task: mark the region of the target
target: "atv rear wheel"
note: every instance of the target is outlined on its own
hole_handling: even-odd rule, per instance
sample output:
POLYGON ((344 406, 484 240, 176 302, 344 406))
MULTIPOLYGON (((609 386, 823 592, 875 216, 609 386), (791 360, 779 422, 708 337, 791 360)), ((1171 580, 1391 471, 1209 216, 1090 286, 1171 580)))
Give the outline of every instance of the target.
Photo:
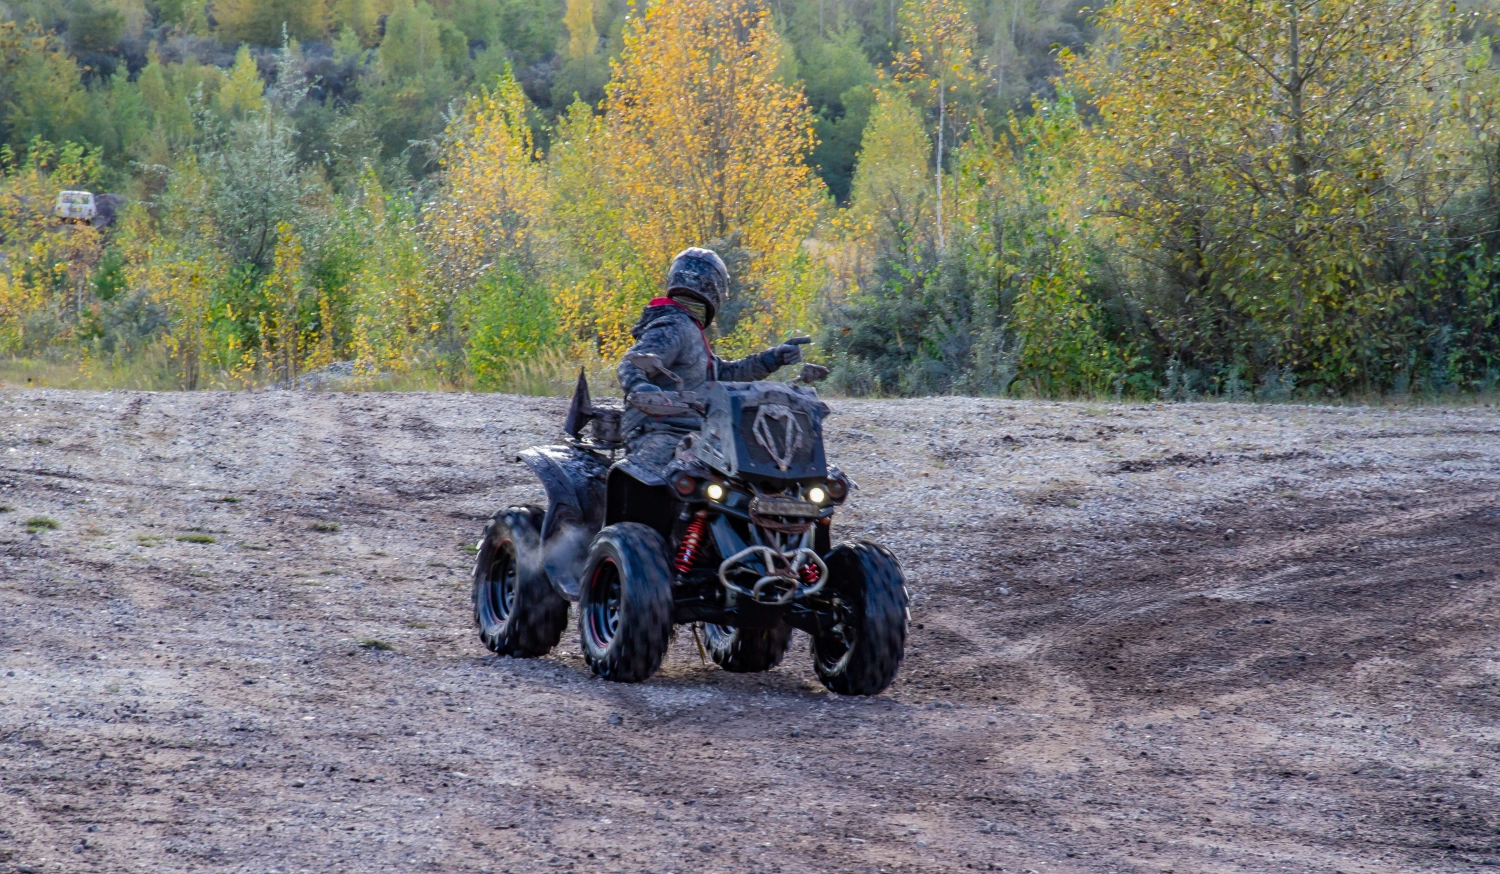
POLYGON ((845 695, 875 695, 887 688, 894 679, 904 655, 904 646, 908 625, 908 595, 901 566, 889 551, 871 542, 843 543, 827 556, 829 596, 839 617, 834 627, 813 636, 812 649, 815 670, 821 682, 832 692, 845 695))
POLYGON ((535 657, 547 654, 557 643, 567 623, 569 605, 553 590, 542 569, 540 531, 544 512, 538 507, 516 506, 496 513, 488 523, 479 546, 472 593, 475 621, 484 644, 496 654, 520 657, 535 657))
POLYGON ((713 661, 726 671, 741 673, 769 671, 780 663, 789 645, 792 628, 784 622, 778 622, 774 627, 759 629, 744 629, 705 623, 703 627, 706 647, 713 661))
POLYGON ((579 624, 582 653, 596 675, 618 682, 639 682, 649 678, 660 665, 671 639, 672 581, 665 540, 655 529, 639 523, 625 522, 606 527, 594 538, 582 579, 583 583, 579 607, 579 624))

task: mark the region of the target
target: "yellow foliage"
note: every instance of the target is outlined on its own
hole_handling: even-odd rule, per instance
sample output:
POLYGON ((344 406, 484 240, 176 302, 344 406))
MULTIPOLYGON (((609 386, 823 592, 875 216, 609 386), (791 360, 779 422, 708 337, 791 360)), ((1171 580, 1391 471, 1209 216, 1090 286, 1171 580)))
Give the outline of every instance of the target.
MULTIPOLYGON (((628 26, 608 96, 599 176, 611 191, 603 199, 623 212, 608 224, 622 232, 633 256, 631 268, 611 279, 632 288, 630 310, 661 290, 659 283, 673 254, 685 247, 735 238, 752 256, 747 283, 763 288, 761 304, 741 324, 731 345, 763 341, 792 325, 811 329, 807 260, 801 249, 817 222, 825 195, 822 185, 805 160, 814 143, 812 119, 802 94, 779 78, 780 44, 766 8, 758 3, 726 4, 715 0, 682 0, 655 4, 628 26)), ((609 354, 627 343, 618 326, 633 321, 634 312, 607 313, 591 320, 574 312, 570 317, 574 324, 593 321, 600 346, 609 354)))
POLYGON ((303 342, 298 316, 304 292, 302 269, 303 246, 289 223, 283 222, 278 225, 273 270, 265 285, 267 307, 261 315, 260 334, 262 347, 261 362, 273 379, 288 385, 295 384, 301 357, 303 342))
POLYGON ((169 321, 164 344, 181 388, 193 390, 206 383, 212 322, 211 299, 214 286, 226 267, 223 256, 213 242, 214 233, 210 218, 197 205, 207 200, 210 182, 195 162, 188 158, 174 173, 159 226, 154 226, 143 211, 132 214, 124 237, 127 287, 146 289, 152 301, 164 309, 169 321))
POLYGON ((567 56, 570 60, 581 60, 594 56, 597 52, 599 36, 594 21, 593 0, 568 0, 563 22, 569 37, 567 56))
POLYGON ((213 8, 221 38, 230 42, 245 41, 264 46, 279 46, 287 38, 302 40, 321 38, 327 32, 327 3, 318 0, 216 0, 213 8))
POLYGON ((518 83, 508 72, 491 87, 469 97, 447 129, 441 162, 442 172, 440 194, 425 218, 425 235, 445 286, 454 291, 472 286, 485 268, 503 256, 528 265, 532 240, 547 203, 544 168, 536 159, 531 132, 526 119, 527 101, 518 83))
POLYGON ((355 279, 354 319, 352 343, 358 373, 368 377, 408 373, 417 368, 430 340, 438 333, 443 318, 442 307, 433 292, 428 259, 422 245, 418 224, 409 204, 398 198, 387 198, 372 168, 365 170, 356 213, 362 217, 368 248, 355 279))
POLYGON ((0 182, 0 239, 5 245, 4 271, 0 273, 0 351, 14 353, 30 346, 69 338, 85 311, 86 283, 102 254, 100 233, 89 224, 62 224, 52 212, 60 191, 88 187, 98 175, 98 155, 71 143, 59 150, 39 140, 31 144, 24 162, 17 164, 7 146, 0 155, 4 177, 0 182))
POLYGON ((627 235, 626 224, 630 219, 623 191, 612 183, 609 135, 603 122, 586 103, 577 102, 560 123, 550 156, 551 196, 548 233, 566 256, 549 265, 560 326, 565 334, 583 340, 591 351, 615 357, 630 345, 629 329, 664 271, 665 264, 647 266, 627 235))
POLYGON ((372 0, 335 0, 331 7, 330 23, 335 31, 345 27, 350 28, 358 37, 363 46, 368 47, 376 45, 380 40, 379 25, 379 17, 382 13, 389 12, 391 4, 387 2, 377 3, 372 0))
POLYGON ((882 89, 877 94, 877 101, 864 132, 851 191, 851 205, 844 219, 860 237, 874 234, 896 239, 919 237, 927 232, 933 221, 933 196, 927 161, 931 145, 919 114, 908 98, 897 89, 882 89))
POLYGON ((247 45, 241 45, 235 59, 216 96, 216 101, 220 111, 227 115, 234 115, 259 111, 264 108, 264 84, 247 45))

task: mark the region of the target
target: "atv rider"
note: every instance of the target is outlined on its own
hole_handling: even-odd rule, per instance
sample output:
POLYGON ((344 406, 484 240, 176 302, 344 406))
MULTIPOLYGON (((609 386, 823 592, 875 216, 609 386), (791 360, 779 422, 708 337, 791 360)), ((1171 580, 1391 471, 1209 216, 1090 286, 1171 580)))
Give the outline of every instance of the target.
MULTIPOLYGON (((764 378, 782 366, 801 362, 804 337, 732 362, 714 356, 705 333, 727 297, 730 276, 722 259, 710 249, 691 247, 675 256, 667 277, 666 296, 651 299, 631 332, 636 341, 617 369, 618 379, 627 397, 635 393, 664 391, 701 392, 706 383, 716 381, 756 381, 764 378), (648 373, 631 361, 634 355, 651 355, 678 379, 659 371, 648 373)), ((698 430, 702 420, 695 416, 666 418, 649 416, 629 407, 623 425, 630 463, 639 470, 659 477, 684 435, 698 430)))

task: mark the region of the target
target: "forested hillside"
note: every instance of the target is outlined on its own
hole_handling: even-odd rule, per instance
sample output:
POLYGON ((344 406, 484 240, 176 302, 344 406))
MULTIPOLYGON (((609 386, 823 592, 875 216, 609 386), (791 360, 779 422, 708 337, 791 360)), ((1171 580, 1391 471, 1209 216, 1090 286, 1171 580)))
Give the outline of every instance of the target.
POLYGON ((280 384, 339 361, 368 383, 546 390, 621 353, 640 307, 658 291, 670 254, 691 243, 715 246, 734 272, 733 298, 716 330, 721 351, 740 352, 795 331, 813 332, 838 389, 852 394, 969 393, 1287 398, 1345 393, 1491 391, 1500 377, 1500 83, 1494 3, 1116 0, 1091 10, 1075 0, 376 0, 32 0, 0 6, 0 250, 0 352, 9 375, 43 371, 62 382, 196 388, 280 384), (60 190, 119 194, 113 222, 61 222, 52 212, 60 190))

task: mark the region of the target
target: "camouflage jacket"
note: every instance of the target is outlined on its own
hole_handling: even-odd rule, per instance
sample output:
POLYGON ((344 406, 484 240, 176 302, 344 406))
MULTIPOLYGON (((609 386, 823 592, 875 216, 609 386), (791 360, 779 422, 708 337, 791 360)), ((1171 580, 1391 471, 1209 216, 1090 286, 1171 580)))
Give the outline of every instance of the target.
POLYGON ((752 381, 762 379, 780 367, 776 350, 768 350, 734 361, 725 361, 713 355, 705 336, 691 316, 681 307, 658 298, 645 308, 639 321, 631 330, 636 342, 629 352, 653 354, 683 381, 680 386, 661 373, 649 376, 627 361, 622 361, 617 370, 620 386, 628 394, 647 384, 653 384, 662 389, 701 392, 706 382, 714 381, 752 381))

